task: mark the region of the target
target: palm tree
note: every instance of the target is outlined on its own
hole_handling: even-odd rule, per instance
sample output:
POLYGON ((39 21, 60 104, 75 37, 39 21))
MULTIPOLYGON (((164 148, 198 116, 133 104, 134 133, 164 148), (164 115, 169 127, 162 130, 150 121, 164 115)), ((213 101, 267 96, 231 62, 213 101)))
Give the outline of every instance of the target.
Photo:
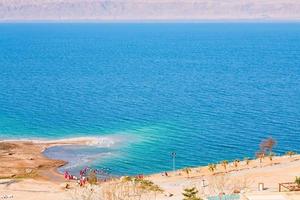
POLYGON ((227 171, 228 161, 227 160, 223 160, 221 163, 221 164, 225 170, 226 173, 227 171))
POLYGON ((273 157, 276 155, 274 153, 270 153, 269 156, 268 156, 270 161, 272 162, 273 161, 273 157))
POLYGON ((238 168, 238 163, 239 165, 240 160, 236 159, 234 162, 235 169, 236 168, 238 168))
POLYGON ((187 175, 188 179, 189 177, 189 175, 192 170, 190 169, 192 168, 187 168, 189 167, 183 169, 183 170, 187 175))
POLYGON ((216 164, 209 164, 208 166, 208 170, 213 173, 214 173, 214 172, 216 169, 216 164))
POLYGON ((289 151, 285 153, 287 154, 286 155, 290 156, 291 157, 297 154, 295 153, 297 152, 289 151))
POLYGON ((243 159, 245 160, 243 161, 245 161, 247 166, 249 165, 250 161, 251 160, 247 157, 243 159))

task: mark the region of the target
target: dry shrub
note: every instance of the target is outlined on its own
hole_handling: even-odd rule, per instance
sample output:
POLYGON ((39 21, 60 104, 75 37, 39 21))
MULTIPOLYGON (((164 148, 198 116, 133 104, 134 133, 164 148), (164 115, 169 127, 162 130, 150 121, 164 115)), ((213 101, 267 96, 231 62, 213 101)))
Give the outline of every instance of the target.
POLYGON ((260 144, 260 148, 262 152, 264 152, 269 151, 271 154, 273 149, 277 143, 277 141, 270 137, 270 138, 263 140, 262 141, 260 144))
POLYGON ((70 195, 72 200, 104 200, 104 199, 100 197, 100 193, 101 189, 99 186, 91 185, 89 185, 85 187, 79 187, 79 186, 75 188, 70 191, 70 195))
POLYGON ((249 190, 251 185, 254 182, 251 179, 245 176, 246 177, 242 177, 232 178, 229 183, 230 188, 229 188, 232 194, 233 193, 238 193, 242 191, 247 191, 249 190))
POLYGON ((224 193, 225 192, 228 181, 228 177, 222 174, 221 175, 213 176, 209 179, 209 183, 208 187, 209 191, 210 194, 215 195, 222 193, 224 193))
POLYGON ((134 179, 130 178, 123 180, 114 180, 107 182, 105 182, 99 185, 89 185, 86 187, 78 187, 71 191, 71 195, 73 200, 141 200, 139 199, 148 200, 152 200, 156 199, 156 194, 163 192, 159 187, 152 182, 147 180, 141 179, 134 179))
POLYGON ((126 177, 121 180, 114 181, 104 184, 103 183, 102 191, 102 195, 103 199, 108 200, 132 200, 147 199, 151 200, 156 199, 157 194, 162 192, 162 191, 159 186, 156 185, 152 182, 148 180, 126 177))
POLYGON ((223 175, 214 176, 210 177, 208 186, 209 194, 212 195, 217 195, 221 193, 238 193, 242 191, 242 190, 245 191, 249 190, 252 183, 253 183, 250 178, 244 177, 232 177, 231 175, 227 175, 221 174, 223 175))
POLYGON ((97 177, 96 173, 92 171, 92 172, 89 173, 87 179, 88 183, 92 184, 93 185, 97 184, 97 177))

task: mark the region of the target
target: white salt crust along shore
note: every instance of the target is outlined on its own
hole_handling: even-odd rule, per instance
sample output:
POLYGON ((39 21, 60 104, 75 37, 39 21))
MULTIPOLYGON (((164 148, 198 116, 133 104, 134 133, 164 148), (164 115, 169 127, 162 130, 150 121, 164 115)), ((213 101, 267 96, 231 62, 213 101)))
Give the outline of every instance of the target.
MULTIPOLYGON (((158 174, 153 174, 145 178, 151 180, 156 184, 160 186, 165 192, 157 196, 157 200, 169 199, 172 200, 182 200, 182 189, 194 186, 198 188, 203 197, 216 194, 215 188, 217 183, 221 180, 225 181, 227 186, 223 188, 226 193, 239 185, 244 188, 245 195, 251 200, 258 199, 268 199, 268 197, 279 199, 296 200, 300 200, 300 193, 278 193, 278 184, 284 182, 293 182, 296 176, 300 176, 300 154, 292 157, 287 156, 275 157, 271 161, 266 157, 262 163, 257 160, 252 160, 248 165, 242 160, 237 168, 231 163, 225 171, 221 165, 217 165, 217 170, 213 173, 209 171, 207 166, 192 168, 191 174, 187 175, 184 171, 178 170, 175 174, 170 171, 168 177, 158 174), (257 192, 258 183, 264 183, 266 190, 262 192, 257 192), (206 181, 208 187, 201 187, 202 180, 206 181), (173 194, 173 197, 166 197, 164 193, 173 194)), ((48 200, 52 199, 63 200, 73 199, 70 195, 76 186, 72 189, 68 190, 63 189, 62 184, 66 183, 61 174, 57 173, 56 169, 66 163, 64 161, 54 160, 45 157, 41 152, 46 148, 53 145, 81 144, 88 144, 96 138, 77 138, 75 139, 53 141, 6 141, 0 143, 0 196, 7 195, 13 196, 13 199, 27 200, 39 199, 48 200)))

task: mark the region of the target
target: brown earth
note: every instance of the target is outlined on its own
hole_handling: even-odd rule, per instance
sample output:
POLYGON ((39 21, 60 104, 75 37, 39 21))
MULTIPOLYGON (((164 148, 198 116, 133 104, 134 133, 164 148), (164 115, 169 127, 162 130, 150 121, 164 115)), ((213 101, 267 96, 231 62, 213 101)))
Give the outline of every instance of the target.
POLYGON ((61 160, 56 160, 50 159, 44 156, 42 152, 51 145, 49 144, 38 143, 19 141, 21 142, 0 142, 0 179, 7 178, 26 178, 47 179, 51 179, 55 177, 63 177, 56 172, 57 168, 67 163, 61 160))

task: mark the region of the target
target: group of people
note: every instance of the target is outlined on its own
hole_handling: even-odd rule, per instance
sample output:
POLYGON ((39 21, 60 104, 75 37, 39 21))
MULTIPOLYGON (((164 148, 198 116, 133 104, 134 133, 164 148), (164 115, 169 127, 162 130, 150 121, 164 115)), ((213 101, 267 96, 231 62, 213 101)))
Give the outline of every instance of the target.
POLYGON ((94 169, 87 167, 85 167, 79 171, 79 177, 72 175, 69 171, 65 171, 64 174, 64 178, 67 180, 77 180, 77 181, 80 186, 84 186, 88 181, 88 179, 89 173, 93 173, 97 175, 101 175, 106 174, 105 170, 102 170, 94 169))
POLYGON ((67 180, 77 180, 77 181, 80 186, 84 186, 87 182, 87 179, 84 175, 86 174, 82 173, 82 169, 80 172, 80 176, 79 178, 75 176, 70 174, 70 172, 66 171, 64 173, 64 178, 67 180))

